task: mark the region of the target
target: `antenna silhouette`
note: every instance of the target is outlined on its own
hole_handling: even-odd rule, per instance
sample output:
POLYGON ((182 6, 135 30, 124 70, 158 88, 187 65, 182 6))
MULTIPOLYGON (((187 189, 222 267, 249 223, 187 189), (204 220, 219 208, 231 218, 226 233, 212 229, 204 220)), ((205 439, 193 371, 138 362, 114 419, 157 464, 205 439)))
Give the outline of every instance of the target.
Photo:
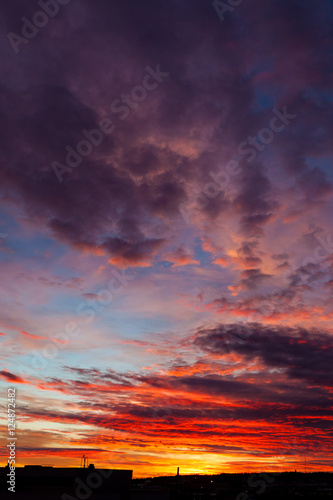
POLYGON ((88 464, 88 457, 84 456, 86 455, 84 454, 81 459, 81 465, 80 463, 81 468, 86 468, 88 464))

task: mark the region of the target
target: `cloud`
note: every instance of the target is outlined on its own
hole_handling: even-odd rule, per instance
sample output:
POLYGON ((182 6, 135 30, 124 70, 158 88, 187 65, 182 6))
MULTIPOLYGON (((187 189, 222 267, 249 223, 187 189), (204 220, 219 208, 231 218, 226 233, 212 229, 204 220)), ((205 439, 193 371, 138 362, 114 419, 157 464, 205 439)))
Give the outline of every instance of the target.
POLYGON ((261 236, 263 231, 262 228, 272 217, 278 207, 278 203, 274 200, 270 182, 268 178, 261 169, 259 165, 251 167, 244 175, 241 191, 234 201, 236 210, 241 214, 240 224, 243 231, 247 236, 261 236))
POLYGON ((247 269, 243 271, 242 270, 240 285, 248 289, 253 289, 257 287, 265 280, 271 277, 270 276, 269 274, 262 273, 260 269, 247 269))
POLYGON ((278 326, 267 326, 259 324, 248 324, 238 325, 220 325, 213 329, 200 331, 195 341, 197 345, 216 356, 225 354, 226 344, 228 349, 247 358, 253 359, 258 358, 264 363, 267 368, 277 368, 283 370, 290 379, 302 379, 310 383, 330 387, 332 383, 333 339, 331 333, 314 329, 310 330, 301 327, 297 328, 278 326))
POLYGON ((26 383, 22 378, 11 373, 6 370, 2 370, 1 372, 0 370, 0 375, 1 377, 6 379, 9 382, 22 383, 26 383))
POLYGON ((108 238, 102 245, 103 249, 105 249, 115 257, 110 259, 110 262, 116 263, 121 267, 126 267, 143 263, 148 260, 148 262, 162 245, 164 241, 163 239, 149 239, 131 242, 118 238, 108 238))
POLYGON ((85 293, 81 295, 83 296, 83 297, 89 300, 95 300, 99 298, 99 295, 98 294, 90 293, 85 293))
POLYGON ((166 256, 165 255, 165 260, 172 263, 174 268, 175 267, 190 265, 198 265, 201 263, 200 262, 192 257, 189 252, 188 252, 181 246, 178 247, 178 248, 166 256))

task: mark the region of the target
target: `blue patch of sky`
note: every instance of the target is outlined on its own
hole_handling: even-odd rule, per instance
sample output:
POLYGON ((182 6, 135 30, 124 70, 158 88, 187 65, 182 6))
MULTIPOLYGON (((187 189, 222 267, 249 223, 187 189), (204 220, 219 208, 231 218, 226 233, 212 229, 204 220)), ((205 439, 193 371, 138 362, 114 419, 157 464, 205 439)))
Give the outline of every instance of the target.
POLYGON ((333 156, 325 158, 309 158, 309 156, 306 160, 307 165, 312 169, 315 168, 320 168, 320 170, 325 171, 326 175, 329 180, 333 181, 333 156))

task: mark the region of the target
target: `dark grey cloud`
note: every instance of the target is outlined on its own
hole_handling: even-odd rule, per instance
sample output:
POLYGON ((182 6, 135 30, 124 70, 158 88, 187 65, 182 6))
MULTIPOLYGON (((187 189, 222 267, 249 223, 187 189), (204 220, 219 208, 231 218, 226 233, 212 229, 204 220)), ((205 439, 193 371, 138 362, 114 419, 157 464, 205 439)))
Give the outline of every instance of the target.
POLYGON ((308 384, 313 384, 325 387, 331 387, 333 378, 333 336, 328 332, 312 329, 277 326, 267 326, 256 323, 242 325, 242 334, 239 333, 239 325, 220 325, 212 329, 202 329, 199 333, 195 343, 203 349, 218 356, 225 354, 226 339, 229 349, 249 359, 258 358, 268 368, 279 368, 291 379, 305 380, 308 384))
POLYGON ((0 377, 4 378, 5 379, 9 382, 18 383, 24 383, 24 380, 20 377, 6 370, 2 370, 1 372, 0 370, 0 377))

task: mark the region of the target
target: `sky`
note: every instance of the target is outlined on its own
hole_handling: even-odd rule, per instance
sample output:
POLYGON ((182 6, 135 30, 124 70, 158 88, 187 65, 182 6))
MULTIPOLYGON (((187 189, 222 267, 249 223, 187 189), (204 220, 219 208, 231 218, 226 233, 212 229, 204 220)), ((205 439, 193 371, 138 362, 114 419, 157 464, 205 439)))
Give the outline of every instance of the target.
MULTIPOLYGON (((97 467, 133 469, 135 477, 182 473, 205 473, 300 470, 317 471, 332 471, 333 285, 332 183, 333 81, 332 44, 333 4, 332 0, 230 0, 215 2, 204 0, 95 0, 13 0, 1 3, 0 74, 1 135, 0 212, 0 381, 2 418, 7 414, 7 388, 16 388, 17 464, 51 464, 64 467, 79 466, 83 453, 97 467)), ((1 418, 0 466, 7 464, 7 420, 1 418)))

